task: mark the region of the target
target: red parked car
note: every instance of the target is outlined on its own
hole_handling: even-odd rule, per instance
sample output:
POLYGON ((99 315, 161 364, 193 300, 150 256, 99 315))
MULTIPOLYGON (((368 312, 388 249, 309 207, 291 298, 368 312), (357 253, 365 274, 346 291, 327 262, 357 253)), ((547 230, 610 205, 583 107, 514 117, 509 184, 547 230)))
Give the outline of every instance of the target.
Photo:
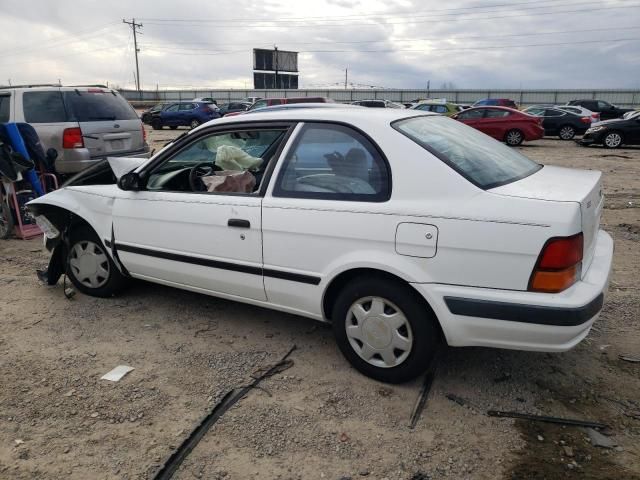
POLYGON ((530 141, 539 139, 544 136, 544 129, 539 118, 519 111, 511 108, 495 106, 493 107, 473 107, 456 114, 452 117, 500 141, 504 141, 507 145, 514 146, 520 145, 524 141, 530 141))

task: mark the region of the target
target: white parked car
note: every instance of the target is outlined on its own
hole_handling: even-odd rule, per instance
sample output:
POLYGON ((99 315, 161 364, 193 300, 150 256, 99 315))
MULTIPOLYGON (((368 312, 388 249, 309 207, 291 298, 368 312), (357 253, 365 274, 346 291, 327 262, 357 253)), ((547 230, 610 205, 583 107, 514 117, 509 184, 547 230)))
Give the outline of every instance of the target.
POLYGON ((386 382, 403 382, 424 372, 440 342, 453 346, 480 346, 556 352, 568 350, 585 338, 602 308, 612 262, 613 240, 599 226, 603 203, 601 172, 538 165, 518 152, 461 123, 439 115, 404 109, 302 108, 217 119, 189 132, 146 161, 115 158, 76 177, 61 189, 30 202, 29 207, 48 236, 46 242, 53 253, 47 274, 50 283, 55 283, 68 264, 68 275, 80 291, 103 298, 117 293, 131 277, 271 308, 332 323, 337 343, 348 360, 362 373, 386 382))
POLYGON ((583 107, 579 105, 557 105, 556 108, 576 114, 582 117, 589 117, 592 124, 600 122, 600 112, 594 112, 583 107))

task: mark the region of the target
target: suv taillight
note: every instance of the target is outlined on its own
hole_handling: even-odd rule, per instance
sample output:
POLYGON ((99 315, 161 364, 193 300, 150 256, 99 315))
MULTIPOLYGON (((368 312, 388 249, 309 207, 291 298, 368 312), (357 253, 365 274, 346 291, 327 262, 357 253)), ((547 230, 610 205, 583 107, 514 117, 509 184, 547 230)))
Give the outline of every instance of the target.
POLYGON ((529 290, 538 292, 557 293, 567 289, 579 279, 581 274, 581 264, 583 257, 583 234, 580 233, 569 237, 558 237, 548 240, 542 250, 532 273, 529 283, 529 290))
POLYGON ((68 128, 63 131, 63 148, 65 149, 84 148, 84 143, 81 129, 77 127, 73 128, 68 128))
POLYGON ((142 133, 143 141, 144 142, 146 142, 147 136, 146 130, 143 123, 141 122, 142 133))

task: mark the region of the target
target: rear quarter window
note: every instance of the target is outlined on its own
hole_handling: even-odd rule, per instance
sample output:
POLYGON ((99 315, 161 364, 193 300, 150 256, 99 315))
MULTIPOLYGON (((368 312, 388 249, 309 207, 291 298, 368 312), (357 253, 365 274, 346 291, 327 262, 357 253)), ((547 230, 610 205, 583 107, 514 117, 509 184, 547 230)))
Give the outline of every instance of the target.
POLYGON ((93 92, 76 90, 78 91, 68 91, 63 93, 65 104, 73 121, 83 122, 123 120, 131 120, 138 119, 137 114, 130 105, 124 98, 117 94, 108 91, 93 92))
POLYGON ((6 122, 10 122, 10 105, 11 95, 0 95, 0 123, 6 122))
POLYGON ((61 92, 57 91, 40 91, 36 92, 23 92, 23 102, 24 118, 27 123, 60 123, 69 121, 67 113, 61 92))
POLYGON ((480 188, 487 190, 522 179, 538 171, 542 166, 509 147, 470 127, 447 117, 439 116, 420 116, 392 122, 392 127, 424 148, 448 165, 462 176, 480 188))

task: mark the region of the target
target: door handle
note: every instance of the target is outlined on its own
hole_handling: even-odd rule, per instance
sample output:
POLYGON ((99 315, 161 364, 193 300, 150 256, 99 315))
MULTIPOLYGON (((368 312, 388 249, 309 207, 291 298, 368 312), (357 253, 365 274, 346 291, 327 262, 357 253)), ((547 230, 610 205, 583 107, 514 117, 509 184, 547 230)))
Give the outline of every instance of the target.
POLYGON ((250 223, 248 220, 240 219, 229 219, 228 222, 228 227, 245 228, 250 228, 250 223))

